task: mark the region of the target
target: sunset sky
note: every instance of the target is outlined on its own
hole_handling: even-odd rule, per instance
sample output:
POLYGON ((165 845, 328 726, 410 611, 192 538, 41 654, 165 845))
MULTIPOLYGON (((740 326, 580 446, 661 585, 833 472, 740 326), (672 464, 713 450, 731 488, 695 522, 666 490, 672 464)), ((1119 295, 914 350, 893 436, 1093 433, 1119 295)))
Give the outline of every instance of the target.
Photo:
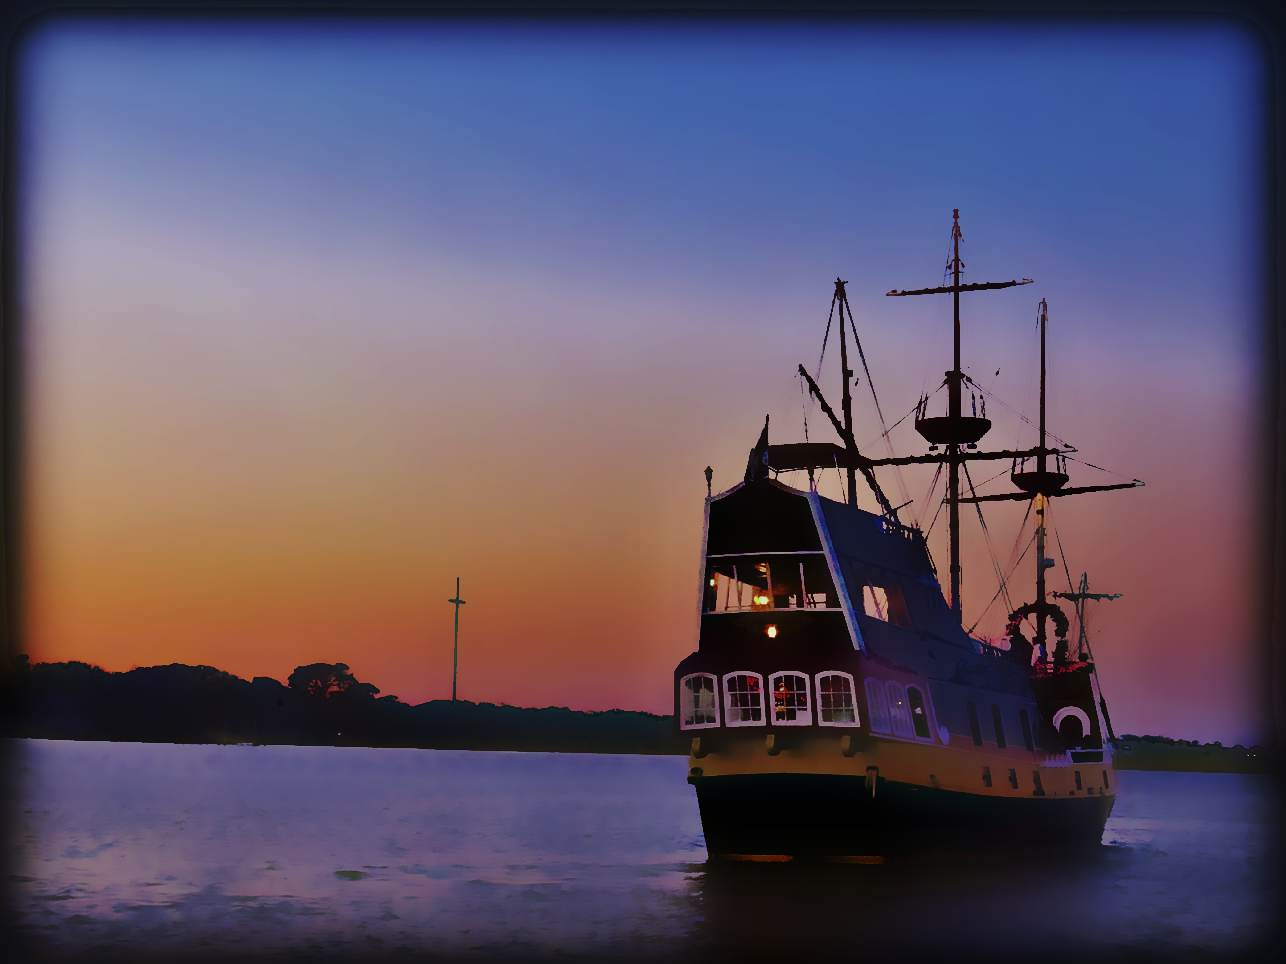
MULTIPOLYGON (((821 412, 804 406, 795 365, 816 369, 835 276, 844 277, 883 412, 892 425, 950 368, 950 297, 884 298, 885 291, 942 284, 953 208, 960 208, 967 282, 1035 278, 1035 285, 963 296, 965 371, 1013 408, 1036 418, 1037 302, 1049 300, 1050 428, 1106 473, 1073 462, 1073 486, 1144 479, 1146 488, 1055 500, 1050 515, 1074 577, 1124 597, 1098 606, 1090 634, 1116 731, 1251 744, 1270 736, 1259 683, 1267 671, 1251 614, 1263 299, 1263 56, 1252 35, 1225 23, 889 22, 589 23, 187 19, 54 19, 28 35, 18 66, 17 170, 25 388, 25 651, 36 661, 79 659, 113 670, 178 661, 284 680, 299 663, 346 661, 358 677, 410 702, 450 697, 454 578, 462 578, 460 696, 476 701, 671 712, 671 670, 695 645, 705 465, 718 492, 738 482, 767 413, 774 442, 832 437, 821 412)), ((994 637, 1005 624, 989 556, 972 507, 965 514, 965 624, 994 637)), ((928 469, 880 476, 903 515, 929 527, 928 469)), ((996 556, 1005 568, 1024 512, 1017 501, 983 506, 996 556)), ((989 400, 990 448, 1035 444, 1035 432, 989 400)), ((871 455, 887 454, 859 364, 857 442, 871 455)), ((926 451, 907 421, 890 435, 898 455, 926 451)), ((1031 552, 1013 581, 1014 603, 1030 601, 1031 552)), ((946 573, 945 517, 938 517, 929 545, 946 573)), ((838 397, 838 359, 830 347, 821 387, 838 397)), ((978 484, 1008 465, 976 468, 978 484)), ((834 471, 820 491, 840 498, 834 471)), ((1051 588, 1067 589, 1061 558, 1051 588)))

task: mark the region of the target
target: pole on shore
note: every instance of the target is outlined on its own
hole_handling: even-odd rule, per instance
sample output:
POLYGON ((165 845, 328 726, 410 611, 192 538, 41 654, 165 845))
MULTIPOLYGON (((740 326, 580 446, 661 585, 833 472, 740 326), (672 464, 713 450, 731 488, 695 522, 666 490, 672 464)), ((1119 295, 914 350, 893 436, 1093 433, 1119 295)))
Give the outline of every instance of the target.
POLYGON ((454 633, 452 702, 457 701, 458 659, 459 613, 459 607, 466 602, 460 598, 460 578, 458 577, 455 597, 447 601, 455 606, 454 633))

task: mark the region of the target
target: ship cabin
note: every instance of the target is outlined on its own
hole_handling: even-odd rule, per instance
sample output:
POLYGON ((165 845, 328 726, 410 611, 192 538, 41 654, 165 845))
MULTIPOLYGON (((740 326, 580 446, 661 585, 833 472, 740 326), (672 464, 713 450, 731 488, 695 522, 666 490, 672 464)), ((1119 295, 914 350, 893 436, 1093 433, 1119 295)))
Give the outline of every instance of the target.
MULTIPOLYGON (((680 733, 698 738, 702 756, 732 738, 777 732, 777 748, 807 736, 843 732, 857 746, 860 737, 985 749, 1026 758, 1066 757, 1049 712, 1040 714, 1027 667, 1006 651, 976 641, 962 629, 945 600, 921 531, 863 510, 762 477, 708 498, 698 647, 675 671, 675 710, 680 733)), ((1097 735, 1097 718, 1080 712, 1089 738, 1097 735)))

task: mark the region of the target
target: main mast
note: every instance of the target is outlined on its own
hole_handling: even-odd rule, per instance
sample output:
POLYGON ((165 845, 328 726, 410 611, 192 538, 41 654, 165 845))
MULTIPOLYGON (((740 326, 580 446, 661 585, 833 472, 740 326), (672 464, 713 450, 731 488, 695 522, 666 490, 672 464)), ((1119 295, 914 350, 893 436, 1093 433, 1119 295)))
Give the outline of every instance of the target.
MULTIPOLYGON (((960 443, 954 440, 948 443, 947 459, 949 467, 948 482, 950 561, 950 594, 952 609, 957 619, 962 619, 959 510, 959 495, 960 443)), ((952 234, 953 246, 952 268, 953 272, 953 370, 947 374, 949 395, 948 416, 955 424, 961 417, 962 385, 960 311, 960 272, 959 241, 961 237, 958 209, 954 209, 952 234)))
POLYGON ((987 418, 967 417, 962 414, 962 387, 964 379, 961 358, 960 293, 966 291, 1001 288, 1032 283, 1030 279, 961 285, 959 243, 962 237, 958 209, 953 209, 951 272, 953 282, 951 286, 907 291, 894 290, 887 293, 890 297, 950 292, 953 296, 953 369, 945 374, 948 390, 948 412, 946 417, 918 418, 915 423, 916 430, 932 445, 931 450, 941 443, 947 450, 939 460, 948 463, 948 513, 950 556, 950 593, 952 610, 958 620, 962 618, 959 508, 960 501, 959 484, 960 465, 967 459, 962 447, 976 448, 976 443, 992 426, 987 418))

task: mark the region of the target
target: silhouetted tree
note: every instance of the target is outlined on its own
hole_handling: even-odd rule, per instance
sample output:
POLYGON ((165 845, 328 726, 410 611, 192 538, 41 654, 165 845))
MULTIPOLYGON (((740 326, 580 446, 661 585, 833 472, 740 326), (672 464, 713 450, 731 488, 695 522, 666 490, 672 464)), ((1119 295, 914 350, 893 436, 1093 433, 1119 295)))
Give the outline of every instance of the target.
POLYGON ((316 663, 296 668, 288 678, 288 686, 294 691, 311 696, 325 698, 336 696, 343 696, 349 698, 372 697, 380 691, 372 684, 360 683, 349 670, 348 665, 343 663, 330 664, 322 663, 316 663))

